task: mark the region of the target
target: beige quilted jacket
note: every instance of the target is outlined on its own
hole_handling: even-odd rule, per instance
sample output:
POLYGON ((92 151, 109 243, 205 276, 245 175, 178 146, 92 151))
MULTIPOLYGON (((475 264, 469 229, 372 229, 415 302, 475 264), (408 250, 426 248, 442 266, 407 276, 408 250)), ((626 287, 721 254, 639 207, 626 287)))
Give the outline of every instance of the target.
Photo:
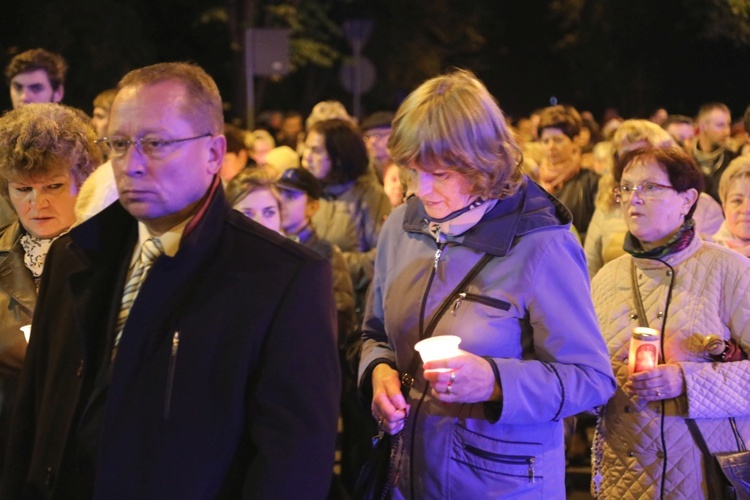
MULTIPOLYGON (((712 452, 735 451, 737 447, 728 420, 734 415, 745 443, 750 443, 750 361, 727 363, 712 363, 703 355, 702 342, 704 336, 712 333, 738 341, 745 352, 750 352, 750 260, 718 245, 702 242, 696 237, 689 247, 665 259, 675 270, 674 287, 668 311, 664 346, 666 363, 679 363, 684 375, 685 391, 681 397, 665 401, 663 420, 661 402, 644 403, 628 396, 621 388, 628 378, 627 361, 631 329, 639 325, 631 287, 631 264, 635 262, 637 279, 649 325, 661 330, 671 274, 668 267, 657 261, 633 258, 625 255, 609 263, 597 274, 592 283, 592 292, 600 326, 608 348, 618 385, 617 391, 604 408, 601 424, 601 483, 592 482, 592 493, 599 498, 638 499, 659 498, 662 479, 666 498, 706 498, 706 490, 701 454, 686 426, 684 417, 696 419, 712 452), (662 419, 665 446, 662 447, 662 419), (666 475, 662 473, 666 459, 666 475)), ((596 463, 597 448, 595 444, 593 457, 596 463)))

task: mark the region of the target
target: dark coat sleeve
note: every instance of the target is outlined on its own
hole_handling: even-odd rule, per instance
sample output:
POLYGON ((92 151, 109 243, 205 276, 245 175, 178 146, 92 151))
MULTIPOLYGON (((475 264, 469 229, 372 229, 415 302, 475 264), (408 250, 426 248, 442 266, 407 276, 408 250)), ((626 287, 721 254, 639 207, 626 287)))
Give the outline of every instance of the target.
POLYGON ((335 337, 336 325, 336 313, 332 290, 332 275, 329 263, 323 260, 315 260, 304 265, 291 282, 276 314, 265 344, 255 394, 249 400, 248 414, 252 416, 249 432, 258 451, 247 472, 243 492, 243 498, 321 499, 326 497, 332 475, 340 394, 340 374, 335 337))
MULTIPOLYGON (((7 447, 5 451, 5 467, 0 484, 0 498, 12 498, 17 499, 24 498, 23 491, 26 480, 30 470, 30 463, 34 449, 36 422, 36 398, 39 382, 44 377, 39 372, 41 366, 40 359, 44 355, 43 348, 45 342, 41 335, 32 334, 29 343, 20 376, 18 391, 13 414, 11 418, 11 430, 7 447)), ((42 277, 35 315, 32 324, 37 323, 36 319, 45 308, 45 304, 54 301, 49 291, 51 285, 49 274, 44 273, 42 277)), ((54 244, 46 257, 46 263, 48 267, 57 259, 54 244)))

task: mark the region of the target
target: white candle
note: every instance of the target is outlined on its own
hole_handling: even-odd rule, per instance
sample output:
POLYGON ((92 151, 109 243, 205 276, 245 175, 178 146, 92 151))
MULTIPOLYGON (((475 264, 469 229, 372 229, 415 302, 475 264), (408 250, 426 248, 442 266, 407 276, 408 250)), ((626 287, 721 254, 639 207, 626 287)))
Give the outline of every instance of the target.
POLYGON ((423 362, 425 363, 429 361, 438 360, 454 357, 459 355, 460 351, 458 347, 461 341, 461 337, 450 335, 442 335, 422 340, 415 345, 415 349, 419 352, 423 362))
POLYGON ((23 331, 27 344, 29 341, 31 329, 31 325, 26 325, 19 328, 23 331))

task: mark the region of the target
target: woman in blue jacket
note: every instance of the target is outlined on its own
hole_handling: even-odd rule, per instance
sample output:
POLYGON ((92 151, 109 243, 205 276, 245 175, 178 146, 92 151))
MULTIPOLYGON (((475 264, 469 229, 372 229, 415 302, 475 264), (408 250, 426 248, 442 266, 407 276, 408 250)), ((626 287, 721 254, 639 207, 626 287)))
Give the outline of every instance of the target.
POLYGON ((365 319, 359 387, 371 402, 371 412, 383 431, 395 435, 390 474, 393 498, 564 498, 564 461, 563 418, 605 403, 615 388, 612 372, 591 301, 584 252, 570 231, 571 213, 558 201, 520 173, 518 149, 506 127, 502 112, 483 84, 467 71, 457 71, 425 82, 404 101, 395 118, 389 146, 395 162, 410 168, 413 196, 386 220, 379 242, 372 288, 365 319), (415 342, 430 334, 430 323, 436 324, 432 336, 455 335, 461 338, 460 355, 412 367, 415 342), (457 286, 486 253, 492 257, 478 275, 458 290, 457 286), (401 381, 407 371, 405 388, 401 381))

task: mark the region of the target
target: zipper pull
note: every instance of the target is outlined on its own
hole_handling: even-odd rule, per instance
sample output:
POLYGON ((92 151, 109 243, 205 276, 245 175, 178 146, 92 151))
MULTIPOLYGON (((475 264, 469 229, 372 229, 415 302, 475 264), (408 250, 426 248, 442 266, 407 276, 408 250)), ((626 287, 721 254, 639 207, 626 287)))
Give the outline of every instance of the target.
POLYGON ((531 457, 530 459, 529 457, 529 468, 528 472, 529 476, 529 482, 531 483, 535 483, 535 458, 531 457))
POLYGON ((179 333, 180 332, 176 331, 173 336, 172 349, 171 353, 172 357, 176 356, 178 350, 179 340, 179 333))
POLYGON ((436 272, 438 268, 439 261, 442 254, 442 247, 439 246, 436 251, 435 255, 434 266, 434 271, 436 272))
POLYGON ((457 310, 460 306, 462 302, 466 297, 466 292, 462 292, 458 294, 458 297, 455 302, 451 311, 451 313, 454 317, 456 314, 457 310))

